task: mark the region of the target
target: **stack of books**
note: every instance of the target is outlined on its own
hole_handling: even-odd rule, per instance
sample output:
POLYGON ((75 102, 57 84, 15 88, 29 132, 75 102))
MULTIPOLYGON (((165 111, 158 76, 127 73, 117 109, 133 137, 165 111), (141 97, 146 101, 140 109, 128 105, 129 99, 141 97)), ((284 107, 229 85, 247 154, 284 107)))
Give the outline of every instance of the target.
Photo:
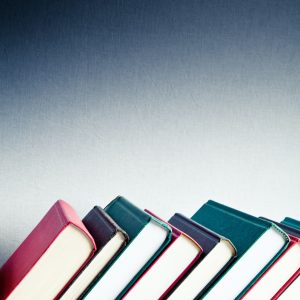
POLYGON ((152 212, 140 209, 125 198, 119 196, 103 209, 96 205, 81 221, 71 205, 62 200, 57 201, 23 242, 0 269, 0 299, 21 300, 46 300, 54 299, 73 300, 77 299, 98 300, 124 299, 128 300, 187 299, 224 300, 240 299, 249 300, 300 299, 300 221, 288 218, 279 223, 266 218, 253 216, 211 200, 198 209, 190 219, 178 212, 167 221, 161 219, 152 212))

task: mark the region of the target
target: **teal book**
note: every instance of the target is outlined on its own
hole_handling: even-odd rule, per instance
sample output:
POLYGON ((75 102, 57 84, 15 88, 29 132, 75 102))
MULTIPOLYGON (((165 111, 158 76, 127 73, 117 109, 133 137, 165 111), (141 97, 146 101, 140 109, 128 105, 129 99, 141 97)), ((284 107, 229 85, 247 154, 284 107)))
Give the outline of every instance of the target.
POLYGON ((224 300, 241 299, 245 293, 260 277, 263 273, 287 247, 289 242, 289 238, 287 234, 277 226, 271 222, 263 220, 240 211, 211 200, 208 200, 192 217, 193 220, 215 232, 230 239, 235 246, 237 251, 237 259, 225 273, 216 283, 201 299, 210 300, 220 299, 224 300))
POLYGON ((281 222, 281 223, 287 226, 294 228, 298 230, 300 230, 300 221, 297 220, 289 217, 287 217, 282 221, 281 222))
POLYGON ((126 292, 166 247, 171 241, 172 235, 172 231, 171 227, 137 207, 129 201, 120 196, 114 200, 105 208, 105 212, 128 234, 130 242, 128 244, 102 277, 97 282, 93 283, 93 288, 89 290, 87 294, 84 295, 85 299, 92 300, 105 299, 121 299, 126 292))

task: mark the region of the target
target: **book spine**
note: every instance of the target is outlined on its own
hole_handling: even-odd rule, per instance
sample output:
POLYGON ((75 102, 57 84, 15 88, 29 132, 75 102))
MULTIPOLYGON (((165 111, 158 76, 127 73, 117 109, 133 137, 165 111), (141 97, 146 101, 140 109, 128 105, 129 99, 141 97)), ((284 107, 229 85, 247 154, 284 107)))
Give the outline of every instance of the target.
POLYGON ((55 205, 57 211, 60 216, 62 223, 62 227, 66 227, 69 224, 71 224, 78 228, 89 240, 92 245, 93 245, 94 251, 95 253, 96 249, 96 245, 94 240, 92 236, 87 229, 79 217, 74 210, 68 203, 63 200, 58 200, 55 205))
POLYGON ((298 221, 294 219, 287 217, 281 222, 281 223, 293 228, 298 229, 296 230, 300 230, 300 221, 298 221))
POLYGON ((84 217, 83 222, 86 227, 93 237, 97 246, 97 251, 100 251, 118 231, 122 232, 126 240, 129 240, 127 235, 100 207, 95 206, 88 214, 84 217))
POLYGON ((119 226, 126 231, 128 235, 131 240, 137 236, 138 234, 150 220, 150 216, 123 197, 120 196, 115 199, 104 209, 107 214, 113 219, 114 219, 119 226))
POLYGON ((204 255, 203 257, 210 251, 220 242, 221 238, 216 234, 215 234, 199 224, 192 220, 187 218, 180 214, 175 214, 169 221, 170 224, 176 227, 180 230, 187 234, 191 237, 199 244, 203 247, 204 255))

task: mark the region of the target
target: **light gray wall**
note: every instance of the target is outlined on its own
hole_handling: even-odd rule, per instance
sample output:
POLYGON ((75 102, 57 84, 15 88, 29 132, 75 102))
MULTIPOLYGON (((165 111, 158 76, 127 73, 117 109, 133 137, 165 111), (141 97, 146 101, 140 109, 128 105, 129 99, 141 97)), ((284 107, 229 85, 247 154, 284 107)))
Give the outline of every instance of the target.
POLYGON ((250 213, 280 220, 287 215, 300 219, 300 191, 299 187, 300 165, 299 151, 300 147, 300 72, 299 4, 295 1, 182 1, 142 1, 72 2, 62 1, 58 4, 38 2, 30 4, 19 4, 1 7, 0 116, 0 202, 0 263, 4 262, 57 198, 62 198, 70 202, 82 217, 96 204, 103 206, 119 194, 167 219, 175 212, 181 212, 189 216, 208 199, 214 199, 250 213))

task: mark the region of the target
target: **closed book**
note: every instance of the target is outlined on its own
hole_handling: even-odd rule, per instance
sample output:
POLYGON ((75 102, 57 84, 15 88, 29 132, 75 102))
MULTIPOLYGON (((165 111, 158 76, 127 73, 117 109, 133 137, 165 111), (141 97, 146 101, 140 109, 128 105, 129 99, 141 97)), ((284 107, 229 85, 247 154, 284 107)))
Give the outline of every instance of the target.
MULTIPOLYGON (((193 239, 175 227, 169 224, 172 228, 172 241, 162 253, 132 287, 125 296, 124 299, 129 300, 141 300, 164 299, 169 292, 199 259, 202 252, 201 246, 193 239)), ((154 215, 147 210, 146 210, 149 214, 154 215)))
MULTIPOLYGON (((263 275, 246 294, 243 298, 245 300, 268 299, 274 298, 277 299, 279 291, 282 292, 284 288, 292 278, 299 275, 300 269, 300 239, 296 235, 294 229, 290 227, 265 218, 261 218, 274 223, 282 229, 289 235, 290 239, 289 245, 285 250, 270 267, 266 271, 263 275)), ((298 234, 300 237, 300 232, 298 234)))
POLYGON ((92 300, 104 299, 102 300, 120 299, 130 287, 139 277, 151 263, 163 250, 169 243, 171 239, 172 233, 170 226, 151 216, 137 207, 132 203, 124 198, 119 196, 108 205, 105 210, 116 222, 122 228, 126 231, 129 237, 130 241, 114 262, 104 274, 85 295, 88 300, 92 300))
POLYGON ((102 275, 106 267, 111 261, 125 246, 128 241, 128 234, 123 230, 118 225, 103 209, 96 205, 83 219, 83 223, 93 237, 97 247, 97 250, 93 257, 79 274, 75 278, 60 298, 62 300, 76 300, 92 285, 94 281, 102 275))
POLYGON ((199 224, 196 222, 180 214, 176 213, 169 221, 169 223, 187 234, 202 246, 203 252, 200 258, 199 262, 176 288, 172 292, 168 299, 170 300, 191 299, 199 298, 207 289, 222 273, 236 257, 236 250, 231 241, 199 224))
POLYGON ((297 220, 289 217, 286 217, 282 222, 281 220, 281 224, 286 225, 292 228, 295 228, 296 230, 300 230, 300 221, 297 220))
POLYGON ((6 299, 15 300, 20 299, 41 300, 54 299, 63 289, 76 275, 84 265, 92 256, 96 248, 95 242, 90 234, 71 206, 62 200, 58 200, 51 208, 44 217, 2 267, 0 271, 0 281, 1 299, 6 299))
POLYGON ((245 293, 259 278, 263 273, 285 249, 288 245, 289 239, 288 235, 273 223, 255 217, 211 200, 205 204, 193 215, 192 219, 204 226, 216 232, 229 238, 236 248, 238 255, 237 259, 222 276, 204 296, 203 299, 209 300, 222 299, 227 300, 240 299, 245 293))
MULTIPOLYGON (((300 271, 299 268, 279 290, 272 299, 272 300, 279 299, 299 299, 300 291, 300 281, 299 277, 300 275, 300 271), (298 298, 293 296, 297 295, 297 291, 298 293, 298 298)), ((287 217, 280 224, 281 227, 287 232, 291 235, 298 239, 298 243, 299 243, 300 235, 300 222, 294 219, 287 217)))

